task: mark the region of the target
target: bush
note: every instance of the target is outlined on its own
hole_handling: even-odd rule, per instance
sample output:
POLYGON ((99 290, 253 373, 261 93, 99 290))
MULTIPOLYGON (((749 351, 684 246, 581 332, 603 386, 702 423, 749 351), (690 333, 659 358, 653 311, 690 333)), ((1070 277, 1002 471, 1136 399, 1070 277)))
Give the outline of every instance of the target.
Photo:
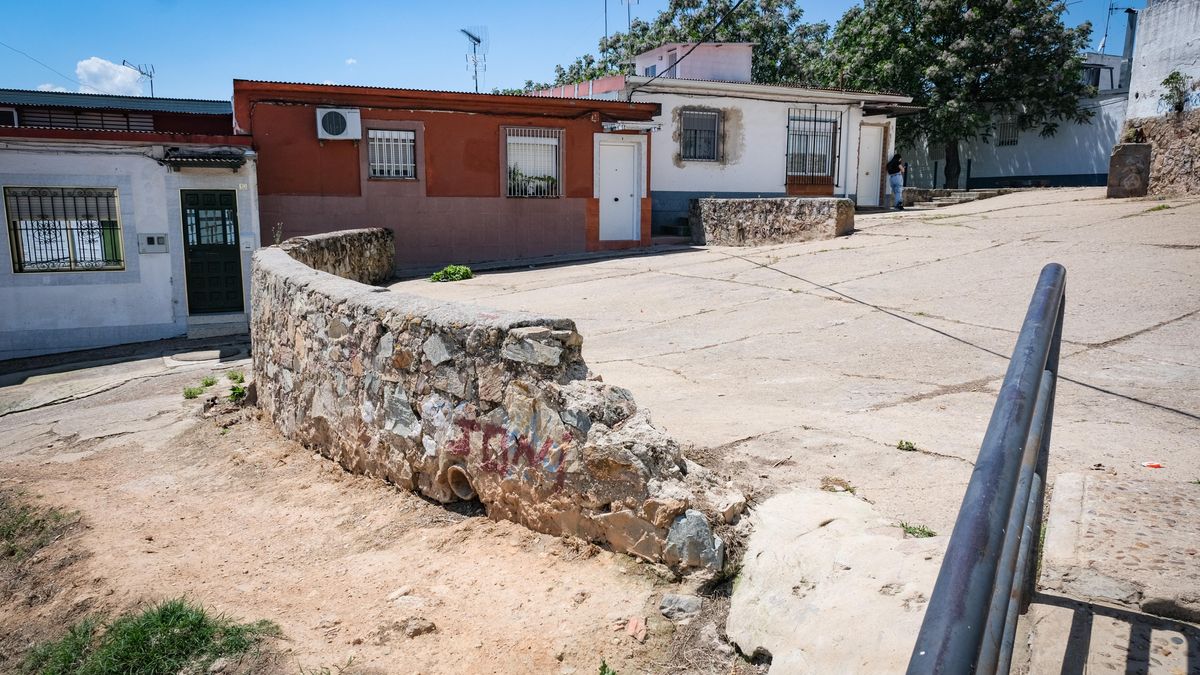
POLYGON ((435 282, 458 281, 473 278, 473 273, 469 267, 461 265, 449 265, 431 276, 431 281, 435 282))
POLYGON ((183 390, 183 395, 185 399, 194 399, 204 393, 204 389, 200 387, 188 387, 183 390))

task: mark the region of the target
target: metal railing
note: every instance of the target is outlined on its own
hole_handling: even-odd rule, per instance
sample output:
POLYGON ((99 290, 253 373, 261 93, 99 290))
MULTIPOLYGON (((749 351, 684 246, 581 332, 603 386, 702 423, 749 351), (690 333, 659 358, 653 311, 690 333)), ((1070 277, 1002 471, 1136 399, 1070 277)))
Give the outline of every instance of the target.
POLYGON ((1018 615, 1023 612, 1036 582, 1035 573, 1041 529, 1044 490, 1065 302, 1065 268, 1053 263, 1043 267, 994 409, 908 666, 909 675, 927 674, 1008 673, 1011 661, 1018 615))

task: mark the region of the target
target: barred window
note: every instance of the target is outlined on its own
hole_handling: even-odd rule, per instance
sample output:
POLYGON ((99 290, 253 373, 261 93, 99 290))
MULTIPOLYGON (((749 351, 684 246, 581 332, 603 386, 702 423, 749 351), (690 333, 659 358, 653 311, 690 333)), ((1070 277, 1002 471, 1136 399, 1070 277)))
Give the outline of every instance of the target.
POLYGON ((1014 146, 1018 144, 1018 136, 1019 132, 1017 122, 1011 119, 1002 119, 997 126, 997 146, 1014 146))
POLYGON ((720 112, 710 111, 682 110, 680 114, 681 141, 681 158, 685 160, 714 161, 719 161, 720 157, 719 137, 720 133, 721 116, 720 112))
POLYGON ((786 163, 787 179, 788 184, 817 183, 830 183, 836 169, 836 153, 838 126, 838 112, 832 111, 794 109, 789 115, 788 126, 786 163))
POLYGON ((381 178, 396 178, 413 179, 417 178, 415 149, 416 133, 410 130, 368 130, 368 156, 370 177, 381 178))
POLYGON ((559 129, 539 128, 506 128, 507 197, 562 197, 561 185, 562 143, 563 131, 559 129))
POLYGON ((14 272, 124 270, 122 238, 116 189, 104 188, 4 188, 14 272))

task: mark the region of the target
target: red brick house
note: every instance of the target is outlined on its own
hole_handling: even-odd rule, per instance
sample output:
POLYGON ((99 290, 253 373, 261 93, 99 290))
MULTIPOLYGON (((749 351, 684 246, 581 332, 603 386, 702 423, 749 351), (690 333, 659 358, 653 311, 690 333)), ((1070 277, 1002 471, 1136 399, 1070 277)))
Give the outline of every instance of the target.
POLYGON ((377 225, 395 230, 398 271, 409 272, 455 263, 512 260, 650 245, 648 128, 660 105, 608 101, 234 80, 234 120, 237 133, 251 135, 257 152, 261 223, 268 234, 278 229, 284 237, 377 225))

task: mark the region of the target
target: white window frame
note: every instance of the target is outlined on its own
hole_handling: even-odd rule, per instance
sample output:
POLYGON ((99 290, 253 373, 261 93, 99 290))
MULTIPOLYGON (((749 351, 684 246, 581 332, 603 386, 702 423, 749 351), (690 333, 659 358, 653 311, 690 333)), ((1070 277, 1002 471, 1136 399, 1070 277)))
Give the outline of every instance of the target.
POLYGON ((397 129, 368 129, 368 176, 372 179, 416 180, 418 176, 417 169, 417 135, 415 130, 397 129))
POLYGON ((563 196, 564 130, 560 128, 540 127, 507 127, 502 127, 504 142, 502 147, 504 156, 503 194, 510 198, 559 198, 563 196), (552 146, 552 151, 546 152, 552 146))

